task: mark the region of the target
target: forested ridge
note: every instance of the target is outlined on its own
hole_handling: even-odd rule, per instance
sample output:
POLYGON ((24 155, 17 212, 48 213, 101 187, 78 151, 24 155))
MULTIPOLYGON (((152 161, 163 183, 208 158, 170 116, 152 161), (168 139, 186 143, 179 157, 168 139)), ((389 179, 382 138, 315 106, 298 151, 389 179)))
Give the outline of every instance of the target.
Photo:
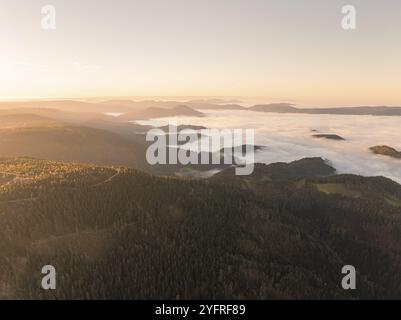
POLYGON ((124 167, 106 167, 21 158, 0 160, 0 249, 0 298, 49 299, 161 299, 226 298, 230 299, 331 298, 401 298, 401 186, 386 178, 366 178, 354 176, 312 177, 291 179, 261 179, 257 167, 253 176, 242 179, 221 176, 217 179, 196 180, 154 176, 124 167), (57 271, 57 290, 44 291, 40 286, 42 265, 53 264, 57 271), (341 288, 341 267, 351 264, 357 269, 357 290, 346 291, 341 288))

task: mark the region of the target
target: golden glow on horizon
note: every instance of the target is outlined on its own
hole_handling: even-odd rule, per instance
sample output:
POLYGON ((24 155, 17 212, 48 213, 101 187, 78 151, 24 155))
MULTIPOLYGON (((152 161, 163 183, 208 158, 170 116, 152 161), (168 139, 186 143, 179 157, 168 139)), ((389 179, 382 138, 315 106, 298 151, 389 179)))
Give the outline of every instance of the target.
POLYGON ((297 70, 299 79, 294 80, 296 73, 289 70, 272 70, 272 76, 255 75, 255 69, 241 70, 240 76, 234 76, 228 69, 221 73, 219 70, 204 72, 195 67, 190 69, 180 70, 175 74, 169 73, 168 77, 154 69, 151 76, 144 70, 142 74, 136 73, 135 75, 114 69, 106 70, 102 67, 92 67, 78 66, 73 63, 61 65, 46 66, 0 59, 1 72, 0 77, 0 99, 54 99, 65 98, 141 96, 147 97, 158 96, 204 96, 231 97, 235 96, 248 97, 259 97, 271 101, 294 101, 299 104, 332 105, 354 105, 358 104, 371 105, 401 105, 401 101, 398 74, 388 74, 376 69, 374 77, 387 80, 379 81, 369 76, 369 72, 350 74, 339 69, 322 76, 319 68, 308 73, 297 70))
POLYGON ((342 1, 334 0, 329 4, 311 0, 313 4, 301 6, 290 1, 256 1, 251 5, 244 0, 235 5, 225 0, 218 3, 206 0, 195 5, 189 1, 170 0, 168 8, 162 0, 152 5, 145 1, 120 2, 118 7, 112 6, 109 0, 77 6, 79 1, 53 1, 61 21, 55 31, 47 32, 40 28, 40 11, 35 4, 28 4, 22 8, 10 0, 6 0, 0 14, 0 36, 4 39, 0 44, 0 99, 50 99, 96 97, 152 96, 259 97, 268 101, 288 101, 306 105, 401 105, 401 47, 396 30, 401 31, 401 19, 397 19, 395 7, 386 7, 386 15, 377 16, 380 11, 376 2, 364 1, 365 7, 363 12, 365 16, 356 31, 346 32, 340 28, 342 1), (114 15, 120 17, 111 24, 104 24, 114 15), (293 5, 298 10, 289 10, 293 5), (154 8, 165 8, 159 11, 154 8))

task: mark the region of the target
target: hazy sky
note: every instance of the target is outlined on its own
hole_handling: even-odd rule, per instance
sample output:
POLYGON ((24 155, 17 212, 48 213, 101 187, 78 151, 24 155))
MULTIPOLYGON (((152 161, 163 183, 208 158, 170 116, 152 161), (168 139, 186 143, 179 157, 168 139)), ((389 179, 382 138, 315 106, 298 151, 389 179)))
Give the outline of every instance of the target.
POLYGON ((401 0, 395 0, 144 0, 0 0, 0 99, 21 98, 111 96, 239 96, 265 97, 268 101, 292 101, 312 105, 322 104, 329 105, 378 104, 401 105, 401 0), (341 29, 341 7, 346 4, 354 4, 357 10, 357 28, 354 32, 341 29), (57 15, 57 30, 51 31, 41 29, 41 7, 47 4, 55 5, 57 15))

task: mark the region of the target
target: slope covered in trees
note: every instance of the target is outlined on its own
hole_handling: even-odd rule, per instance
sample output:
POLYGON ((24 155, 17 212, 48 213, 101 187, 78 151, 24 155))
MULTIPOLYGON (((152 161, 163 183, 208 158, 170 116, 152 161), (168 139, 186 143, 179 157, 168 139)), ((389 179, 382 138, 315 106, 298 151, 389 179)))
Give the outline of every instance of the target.
POLYGON ((102 167, 21 158, 0 160, 0 170, 10 178, 1 181, 0 218, 0 298, 77 299, 194 298, 401 298, 401 227, 400 186, 385 178, 365 178, 353 176, 312 177, 273 181, 269 179, 261 180, 258 170, 245 182, 235 179, 190 180, 157 177, 122 167, 102 167), (57 291, 43 291, 40 286, 42 265, 53 264, 57 271, 57 291), (341 287, 341 268, 348 264, 354 265, 358 272, 357 291, 344 291, 341 287), (359 190, 357 194, 332 191, 359 190), (343 185, 342 189, 326 187, 332 185, 343 185))

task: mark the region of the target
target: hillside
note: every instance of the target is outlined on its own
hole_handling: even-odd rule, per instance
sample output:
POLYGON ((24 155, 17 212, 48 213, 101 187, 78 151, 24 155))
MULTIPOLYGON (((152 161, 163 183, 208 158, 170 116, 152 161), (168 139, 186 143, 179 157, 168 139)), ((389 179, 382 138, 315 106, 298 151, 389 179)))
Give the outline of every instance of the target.
MULTIPOLYGON (((191 165, 185 166, 180 164, 174 165, 149 165, 146 159, 146 151, 151 142, 147 142, 145 134, 151 127, 122 122, 110 116, 101 116, 97 117, 90 113, 69 113, 52 109, 15 109, 11 110, 0 111, 0 157, 17 157, 26 156, 41 159, 56 160, 104 165, 126 166, 162 176, 189 176, 194 175, 203 176, 206 171, 217 169, 226 168, 226 165, 191 165), (27 114, 23 111, 32 113, 27 114)), ((198 159, 201 154, 194 153, 198 159)))
POLYGON ((245 181, 251 179, 254 181, 259 181, 263 182, 270 181, 287 181, 308 178, 328 176, 335 174, 336 170, 332 167, 322 158, 306 158, 289 163, 275 163, 267 165, 262 163, 255 163, 254 171, 251 176, 235 176, 235 168, 231 168, 220 172, 211 179, 215 180, 232 180, 232 179, 245 181))
POLYGON ((4 126, 0 126, 0 157, 13 157, 26 156, 43 159, 70 161, 85 163, 91 163, 105 165, 122 165, 138 167, 139 168, 145 166, 145 146, 108 131, 85 127, 69 125, 54 121, 49 122, 29 123, 29 127, 19 125, 14 127, 4 126))
MULTIPOLYGON (((80 113, 81 117, 74 113, 69 113, 51 109, 16 109, 0 111, 0 157, 31 157, 41 159, 55 160, 103 165, 127 166, 154 174, 171 176, 178 175, 183 176, 194 175, 203 176, 203 172, 228 167, 224 165, 191 165, 185 166, 180 164, 174 165, 149 165, 146 159, 146 148, 153 142, 147 142, 145 134, 150 127, 117 121, 112 117, 107 116, 93 117, 94 114, 80 113), (23 111, 32 112, 29 114, 23 113, 23 111)), ((193 153, 198 159, 201 154, 193 153)))
POLYGON ((0 110, 0 129, 9 129, 33 127, 42 126, 49 126, 56 125, 56 121, 45 117, 34 114, 26 113, 15 113, 1 112, 0 110))
POLYGON ((14 180, 2 183, 0 205, 0 298, 114 299, 155 298, 179 299, 202 298, 240 298, 257 299, 268 298, 401 298, 401 276, 399 267, 401 263, 401 209, 396 204, 401 200, 401 187, 387 179, 349 176, 272 181, 265 181, 264 186, 255 192, 222 180, 185 180, 173 178, 160 178, 121 167, 102 167, 21 158, 0 160, 0 171, 14 176, 14 180), (39 288, 42 265, 51 263, 57 268, 58 286, 57 291, 45 292, 39 288), (341 268, 346 264, 354 264, 358 271, 358 291, 345 291, 340 288, 341 268), (317 186, 329 183, 364 191, 358 196, 320 191, 317 186), (393 202, 373 198, 371 193, 376 193, 375 184, 380 190, 379 197, 390 196, 393 202))

